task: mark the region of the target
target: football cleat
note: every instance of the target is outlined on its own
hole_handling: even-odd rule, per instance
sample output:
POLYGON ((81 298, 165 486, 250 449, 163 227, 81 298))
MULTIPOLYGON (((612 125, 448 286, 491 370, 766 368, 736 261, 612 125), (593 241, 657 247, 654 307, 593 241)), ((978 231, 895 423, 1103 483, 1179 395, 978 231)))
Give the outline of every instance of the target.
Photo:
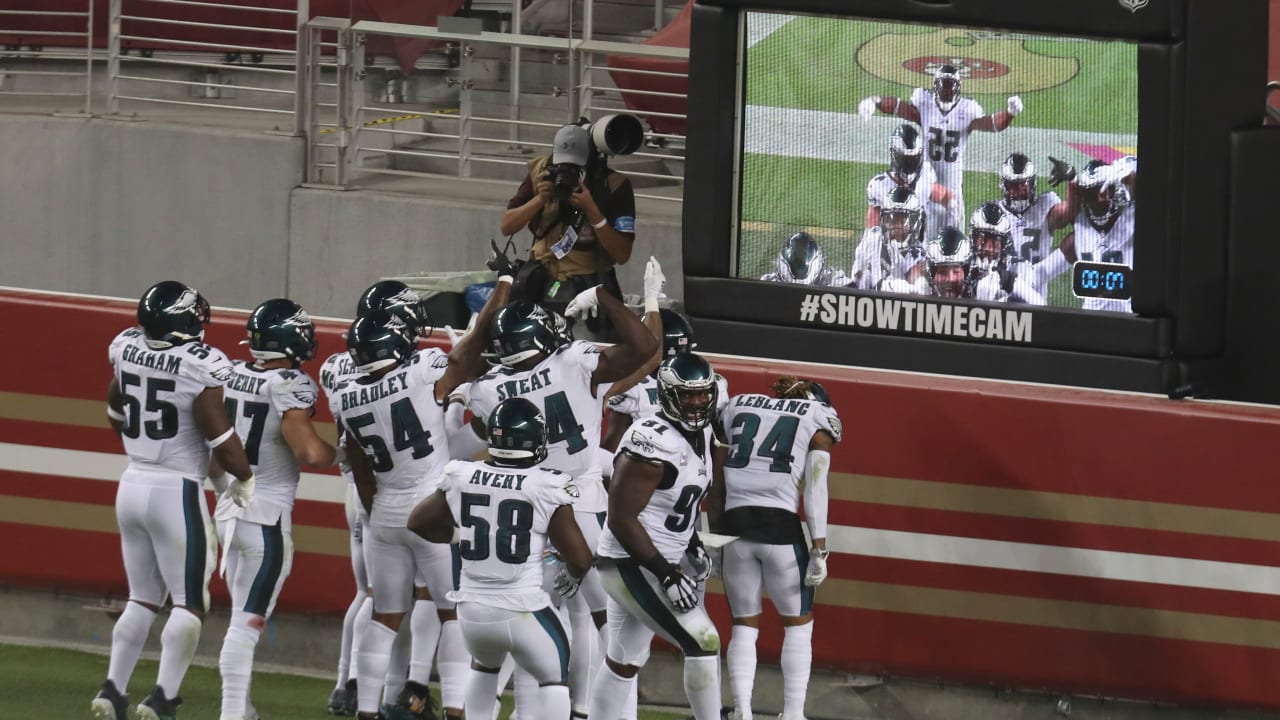
POLYGON ((329 698, 327 706, 327 712, 332 715, 345 716, 351 716, 355 714, 357 698, 357 679, 351 678, 343 686, 335 687, 329 698))
POLYGON ((94 720, 128 720, 128 701, 127 696, 119 692, 111 680, 106 680, 101 689, 91 703, 91 710, 94 720))
POLYGON ((171 699, 166 698, 161 687, 157 685, 145 699, 139 703, 135 711, 137 720, 176 720, 177 714, 177 708, 183 701, 179 696, 171 699))

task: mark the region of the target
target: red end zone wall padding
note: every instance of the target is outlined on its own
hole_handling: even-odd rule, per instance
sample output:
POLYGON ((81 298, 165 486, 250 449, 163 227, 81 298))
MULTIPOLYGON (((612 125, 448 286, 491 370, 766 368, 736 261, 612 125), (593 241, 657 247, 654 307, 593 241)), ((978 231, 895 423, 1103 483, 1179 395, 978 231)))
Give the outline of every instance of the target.
MULTIPOLYGON (((823 667, 985 684, 1202 704, 1280 708, 1273 670, 1280 660, 1280 488, 1267 470, 1280 429, 1280 410, 1086 390, 711 356, 735 393, 762 391, 781 373, 820 379, 845 423, 843 440, 833 454, 830 520, 831 578, 817 591, 815 661, 823 667)), ((100 466, 121 461, 119 442, 107 427, 102 407, 110 374, 105 351, 113 335, 134 323, 134 302, 0 291, 0 325, 14 346, 0 356, 0 538, 23 550, 0 555, 0 583, 123 596, 125 588, 112 509, 116 477, 100 466)), ((279 604, 283 610, 339 614, 352 595, 337 477, 318 477, 303 482, 328 487, 326 498, 300 499, 295 514, 295 564, 279 604)), ((217 310, 207 340, 238 358, 245 314, 217 310)), ((342 322, 321 322, 320 357, 341 349, 342 322)), ((727 643, 731 628, 723 596, 715 586, 707 601, 727 643)), ((768 625, 760 638, 762 660, 776 660, 782 632, 768 625)), ((214 579, 215 604, 227 604, 221 581, 214 579)))

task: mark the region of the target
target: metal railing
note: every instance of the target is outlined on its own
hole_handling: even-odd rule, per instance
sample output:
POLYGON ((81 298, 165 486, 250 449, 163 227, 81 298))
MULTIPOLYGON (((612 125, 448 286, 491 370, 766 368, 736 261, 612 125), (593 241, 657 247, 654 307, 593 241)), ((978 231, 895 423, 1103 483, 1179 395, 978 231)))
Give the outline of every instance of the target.
POLYGON ((0 10, 0 36, 12 36, 55 40, 60 47, 47 51, 42 46, 38 53, 32 53, 32 57, 42 60, 82 60, 86 63, 83 71, 47 69, 34 70, 26 68, 26 63, 14 62, 21 56, 19 47, 13 58, 0 57, 0 95, 18 95, 32 97, 71 97, 80 99, 80 114, 88 115, 92 113, 93 66, 94 53, 93 44, 93 0, 85 0, 86 11, 64 11, 0 10), (55 88, 59 78, 79 78, 83 80, 83 91, 50 90, 51 83, 55 88), (8 77, 14 77, 16 86, 22 78, 38 78, 46 82, 27 88, 4 89, 8 77), (9 21, 36 21, 38 28, 10 29, 9 21), (80 54, 76 48, 82 45, 85 53, 80 54), (84 29, 69 30, 65 28, 80 26, 84 29))

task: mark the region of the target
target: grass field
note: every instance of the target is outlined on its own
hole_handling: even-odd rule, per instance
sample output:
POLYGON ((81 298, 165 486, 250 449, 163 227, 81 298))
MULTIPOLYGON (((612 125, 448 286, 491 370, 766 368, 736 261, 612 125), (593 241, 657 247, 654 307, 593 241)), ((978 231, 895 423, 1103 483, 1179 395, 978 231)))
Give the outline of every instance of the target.
MULTIPOLYGON (((858 101, 873 94, 908 98, 915 87, 932 87, 931 67, 942 59, 959 64, 965 77, 962 93, 977 100, 989 114, 1004 109, 1008 95, 1019 94, 1026 109, 1002 133, 972 133, 965 149, 964 196, 968 214, 983 201, 1000 198, 997 168, 1010 151, 1026 152, 1040 168, 1040 191, 1047 189, 1048 155, 1081 165, 1099 154, 1137 152, 1136 47, 1133 43, 1035 36, 818 17, 783 17, 749 14, 745 97, 748 108, 744 138, 739 276, 754 277, 770 271, 781 240, 804 228, 821 243, 830 265, 847 270, 863 228, 867 180, 888 168, 888 138, 900 120, 880 115, 868 122, 855 115, 858 101)), ((1075 306, 1063 276, 1050 288, 1050 304, 1075 306)))
MULTIPOLYGON (((0 698, 4 698, 3 718, 47 718, 53 720, 71 720, 88 717, 89 704, 107 670, 107 656, 69 650, 0 644, 0 698)), ((273 673, 254 673, 252 700, 262 720, 318 720, 328 718, 324 706, 332 687, 332 680, 273 673)), ((221 682, 215 668, 192 666, 179 693, 185 699, 178 715, 183 720, 218 720, 221 682)), ((157 663, 144 659, 139 664, 130 688, 132 701, 141 700, 154 682, 157 663)), ((687 717, 687 713, 664 712, 641 708, 640 720, 670 720, 687 717)), ((500 717, 505 718, 510 713, 511 699, 509 693, 500 717)))

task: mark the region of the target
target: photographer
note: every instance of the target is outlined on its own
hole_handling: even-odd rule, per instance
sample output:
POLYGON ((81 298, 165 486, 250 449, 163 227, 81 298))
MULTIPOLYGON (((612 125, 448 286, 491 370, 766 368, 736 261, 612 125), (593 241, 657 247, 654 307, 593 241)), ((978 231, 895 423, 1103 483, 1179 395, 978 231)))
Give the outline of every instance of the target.
MULTIPOLYGON (((567 305, 579 292, 600 283, 617 298, 622 298, 614 267, 629 260, 634 240, 635 204, 631 182, 626 176, 607 167, 606 158, 597 145, 608 147, 605 133, 627 135, 637 147, 644 130, 632 116, 619 115, 599 120, 600 137, 594 138, 588 128, 576 124, 562 127, 556 134, 551 157, 541 156, 529 162, 529 173, 509 203, 501 221, 501 231, 508 236, 527 226, 533 236, 530 260, 520 269, 512 295, 513 299, 528 299, 562 313, 567 305)), ((585 333, 581 327, 574 330, 579 339, 612 340, 612 329, 603 317, 588 319, 585 333)), ((613 148, 617 155, 635 150, 613 148)))

